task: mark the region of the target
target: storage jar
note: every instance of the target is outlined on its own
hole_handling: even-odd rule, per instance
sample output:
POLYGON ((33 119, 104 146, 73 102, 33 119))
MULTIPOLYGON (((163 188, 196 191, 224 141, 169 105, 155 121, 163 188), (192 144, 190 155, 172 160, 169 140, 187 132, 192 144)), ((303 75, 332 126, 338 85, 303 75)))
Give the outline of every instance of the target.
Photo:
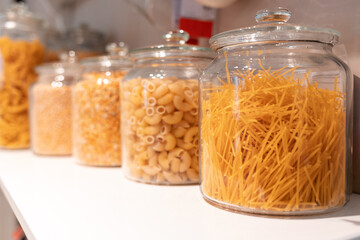
POLYGON ((41 38, 42 21, 27 10, 26 6, 22 4, 15 4, 5 13, 0 15, 0 148, 11 149, 21 149, 28 148, 30 143, 29 121, 28 108, 28 88, 36 79, 35 66, 39 64, 43 61, 44 49, 41 38))
POLYGON ((205 199, 213 205, 231 210, 265 214, 284 215, 295 215, 321 213, 330 211, 341 207, 349 200, 351 171, 352 131, 353 80, 348 66, 332 53, 332 49, 339 39, 339 33, 334 30, 286 23, 291 16, 290 11, 280 8, 273 11, 267 10, 259 11, 256 16, 258 25, 252 27, 237 29, 215 35, 210 40, 211 47, 217 51, 217 56, 210 66, 205 70, 200 79, 200 116, 201 190, 205 199))
POLYGON ((68 57, 61 62, 57 62, 40 65, 36 69, 38 76, 38 81, 31 86, 30 91, 30 102, 31 142, 32 150, 35 154, 44 155, 50 155, 59 156, 72 154, 72 130, 71 117, 72 113, 71 100, 71 85, 80 77, 81 71, 80 65, 75 62, 75 56, 73 51, 70 51, 68 57))
POLYGON ((80 62, 85 70, 80 81, 75 84, 73 88, 73 138, 74 154, 78 163, 96 166, 121 166, 120 111, 120 81, 127 71, 131 70, 133 63, 127 56, 127 49, 123 43, 119 44, 114 43, 108 46, 109 55, 105 56, 85 59, 80 62))
POLYGON ((164 35, 167 44, 148 47, 137 49, 131 52, 131 56, 135 59, 135 68, 127 74, 122 81, 121 89, 122 105, 122 130, 123 168, 126 177, 139 182, 170 185, 175 184, 193 184, 199 182, 198 151, 198 144, 199 140, 198 129, 198 79, 201 72, 210 62, 214 58, 214 53, 211 49, 184 44, 189 38, 189 34, 181 30, 170 32, 164 35))

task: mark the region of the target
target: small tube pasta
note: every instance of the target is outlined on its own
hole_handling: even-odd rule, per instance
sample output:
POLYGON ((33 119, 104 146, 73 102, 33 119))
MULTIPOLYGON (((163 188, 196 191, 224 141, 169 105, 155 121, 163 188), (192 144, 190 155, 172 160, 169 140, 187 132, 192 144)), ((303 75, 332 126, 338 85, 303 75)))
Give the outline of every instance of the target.
POLYGON ((147 116, 151 116, 150 117, 154 115, 155 111, 153 107, 146 107, 145 111, 147 116))
POLYGON ((160 130, 160 134, 162 135, 166 135, 170 133, 171 131, 171 125, 167 124, 165 124, 161 126, 160 130))
POLYGON ((166 105, 172 102, 173 100, 174 95, 172 93, 168 93, 162 97, 158 99, 158 104, 161 105, 166 105))
POLYGON ((150 125, 155 125, 159 124, 162 118, 162 116, 160 115, 156 115, 158 114, 151 116, 146 116, 144 117, 144 121, 150 125))
POLYGON ((167 109, 163 106, 157 106, 155 111, 156 111, 157 114, 161 115, 165 114, 166 110, 167 109))
POLYGON ((184 138, 184 142, 188 143, 192 142, 192 141, 194 137, 194 136, 198 136, 198 127, 193 127, 191 128, 185 133, 184 138))
POLYGON ((143 134, 146 135, 154 135, 158 134, 160 130, 160 126, 158 125, 154 125, 156 126, 149 126, 144 128, 143 130, 143 134))
POLYGON ((173 113, 175 109, 175 107, 172 103, 165 106, 165 108, 167 113, 173 113))
POLYGON ((193 115, 188 112, 185 112, 183 117, 184 119, 185 120, 190 123, 192 124, 196 123, 196 119, 193 115))
POLYGON ((160 98, 164 96, 164 95, 168 93, 169 90, 166 84, 163 84, 159 86, 155 91, 153 95, 156 98, 160 98))
POLYGON ((170 124, 176 124, 180 122, 183 116, 183 112, 182 111, 178 111, 168 115, 162 117, 162 119, 165 123, 170 124))
POLYGON ((153 144, 155 141, 155 137, 153 136, 145 136, 144 139, 146 144, 149 145, 153 144))
POLYGON ((192 105, 198 97, 198 84, 197 80, 181 80, 169 77, 161 79, 146 79, 136 78, 123 83, 122 91, 122 128, 124 132, 123 142, 125 151, 124 156, 124 169, 129 178, 150 183, 163 184, 178 184, 195 183, 199 181, 198 153, 198 123, 197 106, 192 105), (137 104, 139 95, 143 104, 137 104), (130 124, 128 119, 133 119, 130 124), (131 139, 126 138, 131 135, 131 139))
POLYGON ((179 96, 174 96, 173 101, 175 108, 181 111, 185 111, 184 112, 191 110, 193 106, 191 104, 184 102, 184 98, 179 96))
POLYGON ((172 132, 176 138, 180 138, 184 136, 187 130, 183 127, 180 126, 180 127, 175 128, 172 132))
POLYGON ((176 139, 172 134, 168 134, 164 136, 165 140, 166 143, 164 147, 166 151, 169 151, 173 149, 174 147, 175 149, 176 143, 176 139))
POLYGON ((156 105, 157 101, 156 102, 156 98, 152 97, 149 97, 147 100, 147 101, 146 105, 151 106, 152 106, 152 107, 156 105))

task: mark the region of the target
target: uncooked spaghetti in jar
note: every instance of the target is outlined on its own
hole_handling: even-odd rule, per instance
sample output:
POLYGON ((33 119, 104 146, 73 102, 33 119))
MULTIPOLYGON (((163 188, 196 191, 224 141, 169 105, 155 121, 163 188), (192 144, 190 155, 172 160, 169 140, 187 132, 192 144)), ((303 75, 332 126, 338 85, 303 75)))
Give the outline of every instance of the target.
POLYGON ((125 74, 132 66, 132 62, 126 57, 127 49, 122 45, 113 45, 108 46, 108 50, 113 53, 112 55, 86 59, 81 62, 84 68, 84 73, 80 81, 74 85, 72 92, 73 96, 73 138, 74 154, 77 162, 84 165, 101 166, 121 166, 121 146, 120 115, 120 81, 125 74))
POLYGON ((0 29, 1 34, 0 37, 0 148, 11 149, 19 149, 28 148, 30 143, 29 121, 28 108, 28 89, 30 85, 36 81, 35 66, 39 64, 43 61, 44 51, 44 47, 40 40, 41 36, 41 25, 42 21, 31 14, 24 5, 16 4, 1 16, 0 29))
POLYGON ((126 177, 132 180, 147 183, 171 185, 184 184, 194 184, 199 182, 198 149, 199 136, 198 121, 198 77, 202 70, 211 60, 214 53, 209 49, 184 44, 188 38, 187 32, 177 31, 166 34, 165 39, 170 43, 160 46, 156 46, 134 50, 131 55, 136 59, 135 67, 122 81, 121 97, 122 107, 122 141, 124 172, 126 177))
POLYGON ((321 213, 342 207, 349 200, 349 187, 352 135, 351 131, 352 87, 352 78, 347 66, 332 53, 332 46, 337 42, 339 35, 335 30, 297 26, 285 23, 290 16, 290 11, 283 9, 272 11, 260 11, 257 16, 258 22, 273 20, 267 24, 260 24, 252 28, 239 29, 219 34, 210 39, 211 47, 218 51, 218 57, 204 72, 200 80, 200 103, 202 111, 200 120, 201 144, 201 188, 204 198, 213 205, 232 210, 255 213, 281 215, 297 215, 321 213), (253 33, 259 33, 255 39, 253 33))

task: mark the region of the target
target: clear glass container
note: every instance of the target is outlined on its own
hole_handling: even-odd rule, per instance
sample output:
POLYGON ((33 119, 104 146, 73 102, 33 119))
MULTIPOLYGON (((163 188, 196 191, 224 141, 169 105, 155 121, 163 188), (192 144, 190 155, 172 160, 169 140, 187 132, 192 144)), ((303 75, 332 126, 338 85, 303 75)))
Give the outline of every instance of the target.
POLYGON ((147 183, 170 185, 181 184, 194 184, 199 182, 198 151, 198 79, 201 72, 211 61, 215 55, 211 49, 193 46, 184 44, 190 36, 185 32, 180 30, 165 34, 164 37, 168 44, 149 47, 134 50, 130 53, 135 60, 135 68, 127 74, 122 81, 121 89, 122 105, 122 137, 123 169, 125 176, 132 180, 147 183))
POLYGON ((43 61, 44 53, 44 47, 41 42, 42 28, 42 21, 27 10, 26 6, 22 4, 14 4, 7 12, 0 15, 0 148, 11 149, 21 149, 28 148, 30 144, 29 117, 28 112, 28 93, 29 87, 36 79, 35 66, 39 64, 43 61))
POLYGON ((80 62, 84 68, 84 72, 80 81, 75 84, 73 88, 73 138, 74 154, 77 162, 84 165, 103 166, 121 166, 121 155, 120 108, 120 81, 125 74, 132 68, 133 64, 127 55, 127 48, 123 43, 117 44, 113 43, 108 45, 107 49, 110 55, 99 57, 85 59, 80 62))
POLYGON ((210 38, 210 46, 217 51, 217 56, 210 66, 206 68, 200 79, 200 139, 201 190, 204 197, 209 203, 222 208, 253 213, 280 215, 300 215, 322 213, 342 207, 349 200, 351 169, 353 80, 348 66, 332 53, 332 46, 338 42, 339 32, 329 29, 300 26, 287 23, 291 15, 288 10, 279 8, 274 11, 263 10, 257 13, 256 20, 260 23, 253 27, 238 29, 218 34, 210 38))
POLYGON ((45 38, 44 36, 45 42, 45 47, 46 47, 45 51, 44 62, 56 62, 61 60, 59 56, 63 53, 66 53, 65 47, 63 41, 63 34, 55 29, 47 28, 45 31, 45 38))
POLYGON ((74 52, 70 51, 68 57, 61 62, 50 63, 41 65, 36 68, 38 75, 38 81, 31 86, 30 91, 30 104, 31 144, 32 150, 35 154, 44 155, 50 155, 59 156, 72 154, 72 111, 71 88, 73 84, 81 75, 81 66, 76 63, 76 58, 74 52))
POLYGON ((96 31, 92 29, 86 24, 81 24, 78 28, 72 29, 66 32, 64 41, 67 49, 75 51, 79 60, 86 58, 102 55, 105 53, 105 37, 103 33, 96 31))

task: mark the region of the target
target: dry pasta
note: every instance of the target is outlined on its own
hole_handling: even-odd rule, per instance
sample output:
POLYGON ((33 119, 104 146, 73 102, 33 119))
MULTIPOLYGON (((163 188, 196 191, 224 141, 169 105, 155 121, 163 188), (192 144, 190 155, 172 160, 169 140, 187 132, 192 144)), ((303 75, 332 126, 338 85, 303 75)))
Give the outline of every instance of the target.
POLYGON ((74 148, 74 153, 79 163, 98 166, 121 166, 121 150, 120 146, 121 142, 120 136, 120 81, 125 73, 116 71, 117 72, 95 73, 87 73, 83 80, 74 85, 73 90, 73 124, 74 132, 73 136, 74 148))
POLYGON ((201 129, 202 145, 201 167, 203 193, 212 200, 220 201, 242 209, 263 210, 270 212, 292 212, 308 210, 318 210, 341 206, 345 203, 345 109, 344 105, 345 95, 339 89, 337 79, 334 79, 334 89, 321 89, 316 82, 310 84, 307 73, 302 79, 293 77, 296 69, 283 68, 275 71, 262 69, 233 72, 235 82, 231 82, 229 75, 226 83, 220 79, 222 85, 206 88, 203 93, 201 129))
POLYGON ((32 148, 35 153, 45 155, 72 155, 72 138, 71 115, 71 90, 70 86, 62 86, 62 82, 53 82, 57 84, 52 85, 48 83, 44 84, 36 84, 31 90, 31 96, 32 100, 31 109, 31 126, 32 148))
POLYGON ((198 97, 198 80, 193 79, 183 80, 175 78, 153 79, 135 78, 122 83, 122 122, 124 171, 129 178, 143 182, 161 184, 179 184, 196 183, 199 181, 198 164, 198 141, 194 141, 198 136, 198 115, 190 112, 197 112, 198 104, 193 104, 198 97), (185 98, 184 91, 188 91, 188 96, 185 98))
POLYGON ((30 141, 28 107, 28 88, 36 79, 35 66, 42 62, 44 53, 44 47, 36 40, 29 42, 12 40, 7 37, 0 37, 0 55, 3 66, 3 73, 0 72, 0 147, 11 149, 28 148, 30 141))

